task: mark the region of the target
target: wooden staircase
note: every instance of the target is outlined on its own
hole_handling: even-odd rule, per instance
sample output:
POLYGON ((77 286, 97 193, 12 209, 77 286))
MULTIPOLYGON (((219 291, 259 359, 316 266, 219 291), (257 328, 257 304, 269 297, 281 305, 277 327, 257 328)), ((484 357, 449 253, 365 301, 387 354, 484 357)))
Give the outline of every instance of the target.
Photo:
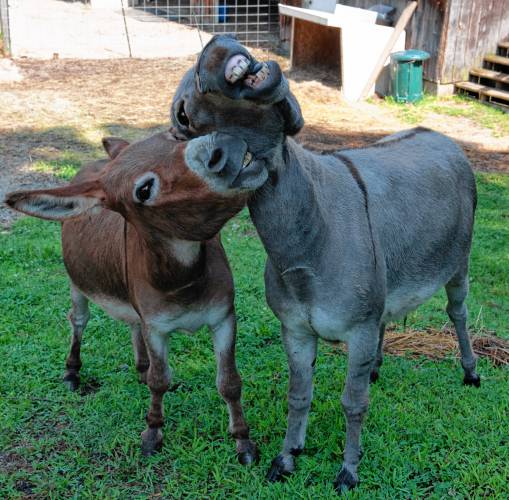
POLYGON ((491 54, 484 57, 482 68, 473 68, 470 72, 469 77, 469 81, 461 82, 455 84, 457 93, 465 94, 501 108, 509 112, 509 41, 502 41, 498 43, 497 54, 491 54))

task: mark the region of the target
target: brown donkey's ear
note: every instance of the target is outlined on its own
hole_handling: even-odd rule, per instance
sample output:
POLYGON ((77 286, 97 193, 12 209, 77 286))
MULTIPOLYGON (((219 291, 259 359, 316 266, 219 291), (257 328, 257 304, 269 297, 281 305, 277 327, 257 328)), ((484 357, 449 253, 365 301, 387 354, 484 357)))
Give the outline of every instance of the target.
POLYGON ((103 137, 102 142, 104 148, 111 160, 115 159, 120 153, 124 149, 129 146, 129 142, 117 137, 103 137))
POLYGON ((96 180, 60 188, 29 191, 21 191, 8 194, 5 200, 7 205, 16 210, 27 214, 33 216, 45 219, 61 221, 74 218, 87 213, 93 213, 102 208, 106 197, 105 193, 101 186, 100 182, 96 180))

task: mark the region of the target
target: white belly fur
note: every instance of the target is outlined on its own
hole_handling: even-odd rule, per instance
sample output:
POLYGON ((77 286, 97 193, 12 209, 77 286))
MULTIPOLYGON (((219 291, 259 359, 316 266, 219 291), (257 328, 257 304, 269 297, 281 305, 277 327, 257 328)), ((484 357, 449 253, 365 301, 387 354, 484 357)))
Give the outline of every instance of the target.
MULTIPOLYGON (((230 304, 218 304, 208 307, 192 309, 175 309, 161 312, 145 319, 150 328, 160 333, 168 333, 176 330, 180 330, 193 333, 204 325, 208 325, 213 328, 223 321, 228 315, 230 308, 230 304)), ((129 324, 135 324, 140 322, 139 315, 130 303, 106 296, 90 296, 89 299, 97 305, 113 318, 129 324)))
POLYGON ((140 322, 139 317, 136 311, 130 303, 121 301, 112 297, 101 295, 89 296, 90 300, 104 310, 108 315, 117 320, 119 320, 129 324, 135 324, 140 322))

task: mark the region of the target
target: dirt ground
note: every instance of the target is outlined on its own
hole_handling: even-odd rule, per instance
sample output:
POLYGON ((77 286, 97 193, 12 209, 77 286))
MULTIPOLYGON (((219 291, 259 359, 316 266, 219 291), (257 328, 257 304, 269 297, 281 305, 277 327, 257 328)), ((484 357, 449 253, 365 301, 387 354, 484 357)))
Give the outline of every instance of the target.
MULTIPOLYGON (((61 161, 71 154, 80 159, 93 158, 101 155, 100 138, 106 135, 119 135, 132 140, 144 136, 168 123, 168 107, 177 84, 186 70, 193 64, 195 56, 173 59, 53 60, 47 61, 24 59, 14 61, 22 77, 20 81, 0 81, 0 200, 8 190, 51 185, 59 182, 56 178, 35 168, 40 161, 61 161)), ((352 104, 344 102, 332 83, 317 79, 326 75, 299 73, 290 75, 292 89, 302 105, 306 126, 297 139, 310 148, 323 151, 367 145, 390 133, 411 127, 397 118, 394 112, 373 102, 352 104)), ((429 114, 420 124, 445 133, 459 141, 477 170, 509 172, 509 137, 495 137, 491 130, 465 118, 429 114)), ((12 221, 15 214, 4 207, 0 207, 0 224, 6 228, 12 221)), ((279 62, 287 69, 288 60, 279 56, 279 62)), ((258 51, 257 56, 263 60, 269 53, 258 51)))

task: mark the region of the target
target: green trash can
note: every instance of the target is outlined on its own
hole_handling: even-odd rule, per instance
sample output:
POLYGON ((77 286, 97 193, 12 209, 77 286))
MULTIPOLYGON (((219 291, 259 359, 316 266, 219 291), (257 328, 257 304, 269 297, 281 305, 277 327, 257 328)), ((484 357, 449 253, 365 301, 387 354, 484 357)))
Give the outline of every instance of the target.
POLYGON ((391 93, 396 102, 405 103, 413 103, 423 98, 423 62, 429 58, 430 54, 424 51, 411 49, 391 54, 391 93))

